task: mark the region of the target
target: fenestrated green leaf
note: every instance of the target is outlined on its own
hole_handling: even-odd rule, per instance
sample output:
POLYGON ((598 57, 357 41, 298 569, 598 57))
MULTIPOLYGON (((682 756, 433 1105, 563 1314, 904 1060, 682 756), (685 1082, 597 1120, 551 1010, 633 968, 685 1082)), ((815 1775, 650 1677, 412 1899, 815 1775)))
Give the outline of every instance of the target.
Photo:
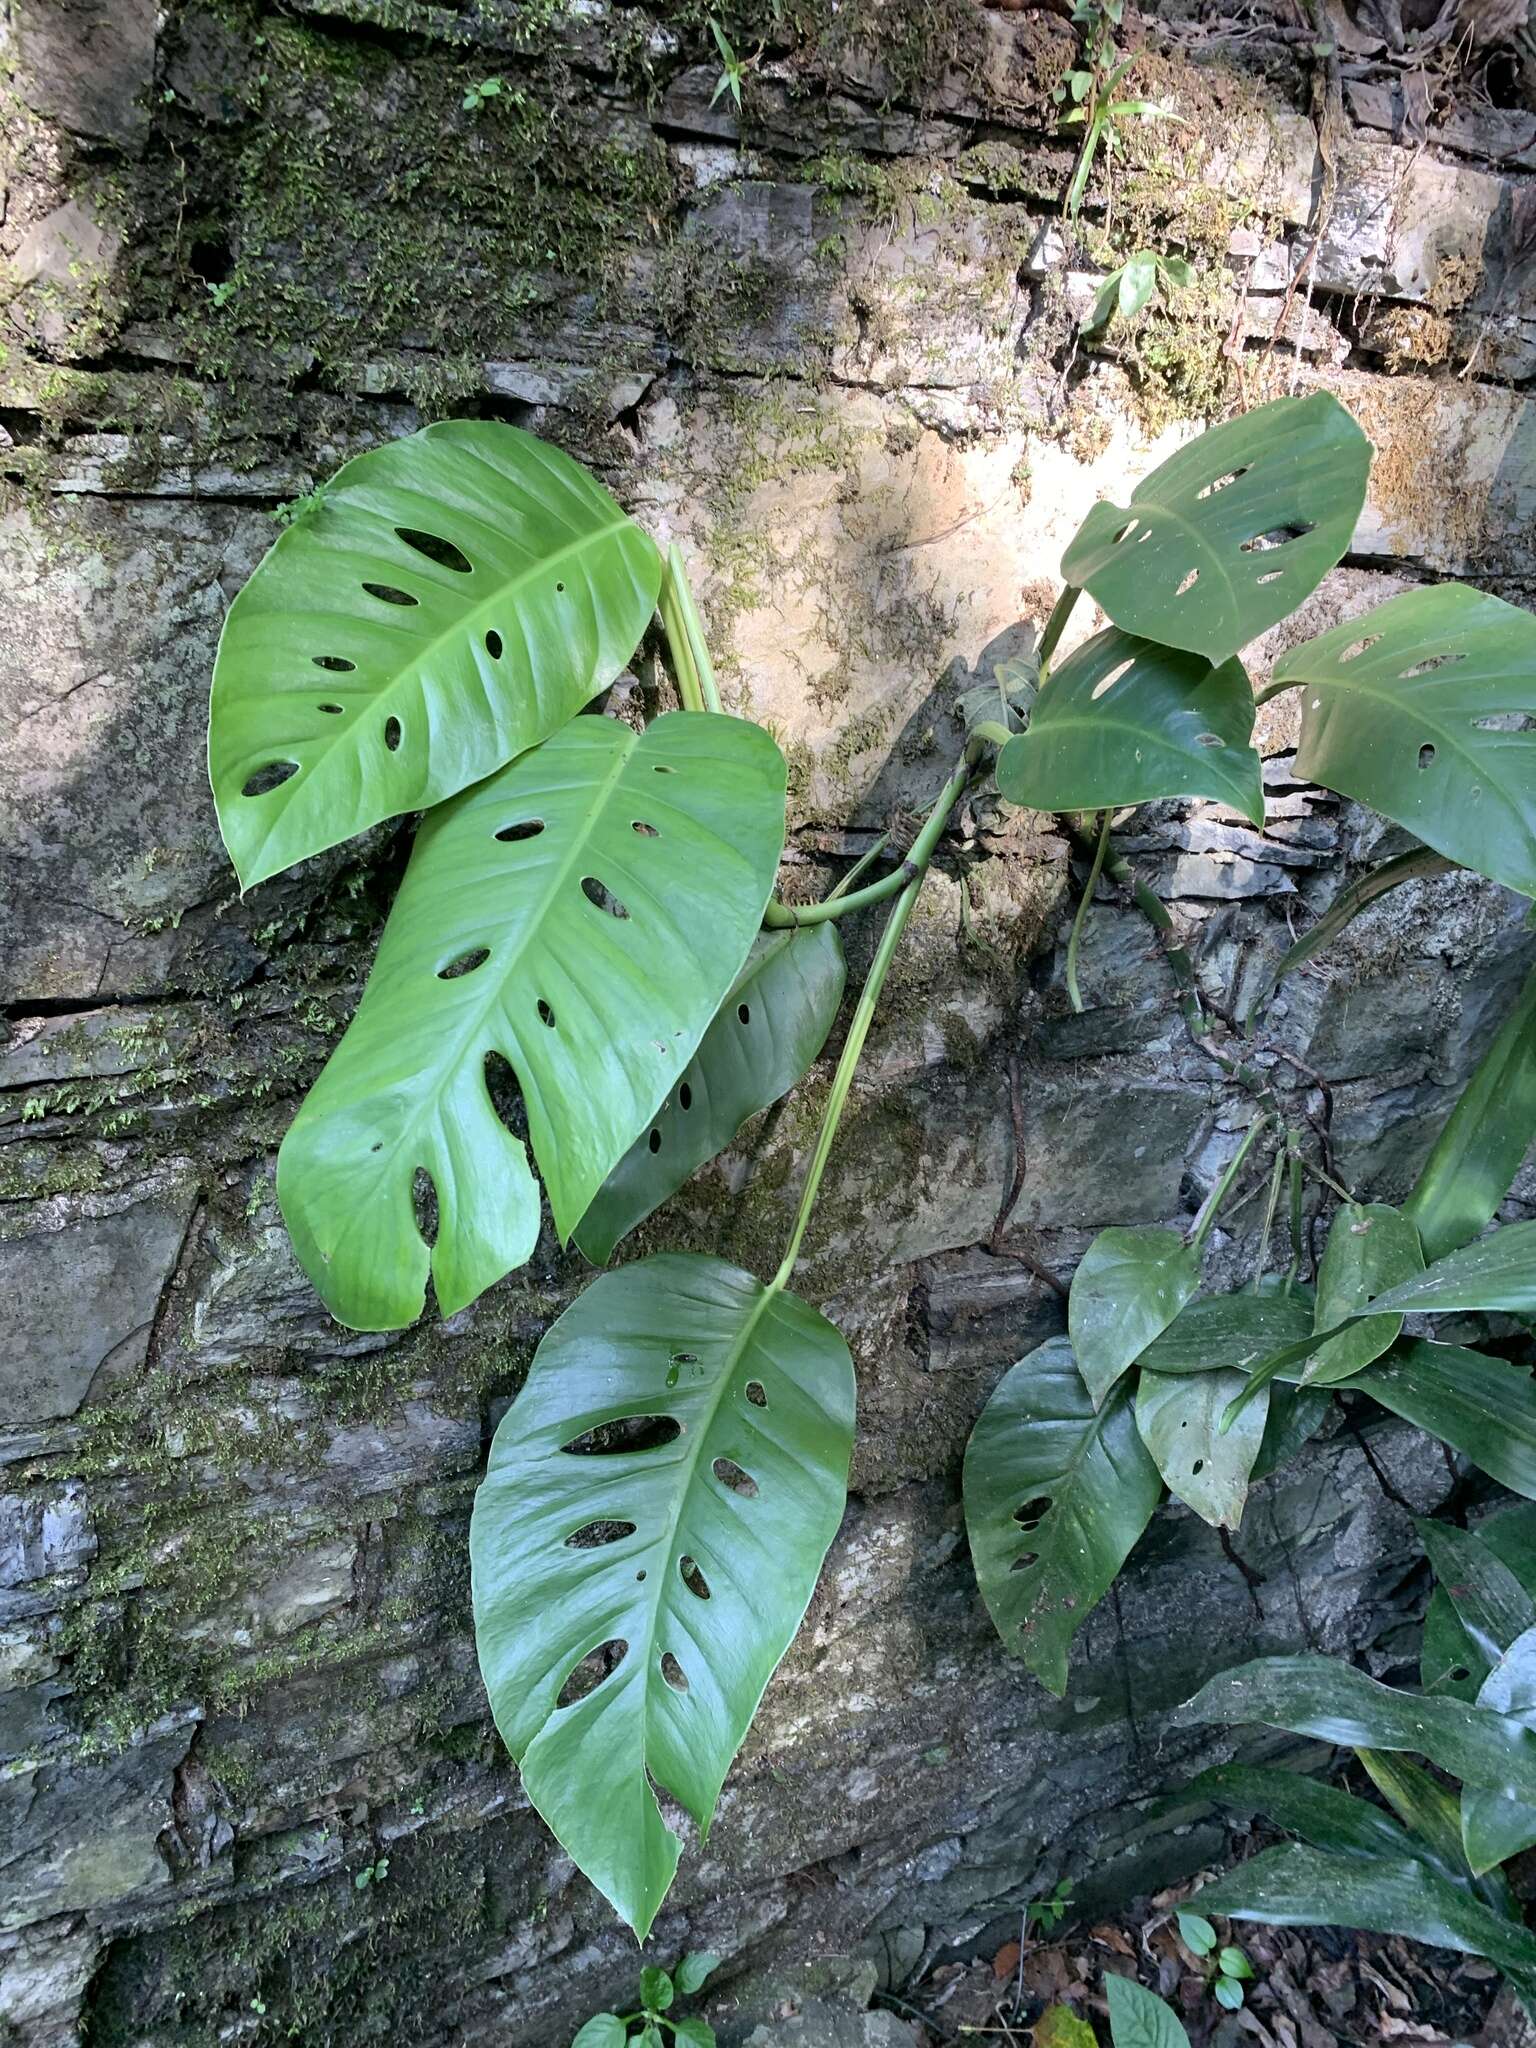
POLYGON ((1302 1388, 1285 1385, 1278 1377, 1269 1389, 1269 1404, 1263 1441, 1250 1476, 1253 1483, 1266 1478, 1284 1466, 1321 1426, 1333 1399, 1330 1389, 1302 1388))
MULTIPOLYGON (((1462 1840, 1469 1865, 1480 1876, 1536 1843, 1536 1802, 1497 1791, 1469 1786, 1463 1789, 1461 1812, 1462 1840)), ((1529 1627, 1511 1643, 1490 1672, 1478 1694, 1477 1705, 1517 1720, 1528 1728, 1536 1727, 1536 1626, 1529 1627)))
POLYGON ((1374 1299, 1370 1305, 1374 1313, 1441 1313, 1457 1310, 1497 1310, 1536 1314, 1536 1221, 1504 1226, 1480 1241, 1435 1261, 1418 1277, 1402 1282, 1374 1299))
POLYGON ((1249 1403, 1233 1427, 1221 1434, 1218 1425, 1228 1403, 1243 1386, 1243 1374, 1230 1371, 1197 1375, 1165 1376, 1148 1370, 1143 1362, 1136 1394, 1137 1427, 1171 1492, 1211 1525, 1238 1528, 1245 1503, 1249 1477, 1262 1443, 1268 1412, 1267 1390, 1249 1403))
POLYGON ((1536 1500, 1536 1390, 1527 1369, 1460 1347, 1402 1338, 1387 1356, 1350 1384, 1399 1416, 1436 1436, 1514 1492, 1536 1500))
POLYGON ((1468 1783, 1536 1796, 1536 1733, 1501 1715, 1447 1697, 1409 1694, 1381 1684, 1340 1662, 1319 1655, 1259 1659, 1214 1677, 1179 1711, 1179 1720, 1236 1723, 1255 1721, 1338 1744, 1418 1753, 1468 1783))
POLYGON ((573 1234, 578 1247, 594 1264, 605 1264, 619 1240, 678 1189, 699 1166, 725 1149, 747 1118, 793 1088, 819 1053, 835 1018, 846 978, 842 950, 834 921, 803 928, 759 933, 743 967, 684 1072, 649 1127, 610 1174, 573 1234))
POLYGON ((1426 1258, 1433 1261, 1474 1240, 1498 1210, 1536 1136, 1536 974, 1534 970, 1525 983, 1518 1002, 1473 1072, 1402 1209, 1418 1229, 1426 1258))
POLYGON ((1284 1346, 1307 1340, 1312 1331, 1313 1311, 1310 1295, 1298 1291, 1288 1296, 1268 1290, 1256 1295, 1245 1291, 1204 1297, 1190 1302, 1160 1336, 1140 1353, 1144 1368, 1171 1375, 1229 1370, 1246 1371, 1284 1346))
POLYGON ((1509 729, 1521 715, 1536 712, 1536 617, 1502 600, 1454 583, 1411 590, 1291 651, 1276 665, 1275 680, 1305 685, 1297 774, 1369 805, 1441 853, 1526 895, 1536 894, 1536 731, 1509 729))
POLYGON ((645 629, 657 600, 662 565, 654 544, 595 479, 563 453, 510 425, 451 420, 358 456, 338 472, 316 507, 281 536, 229 608, 212 682, 208 760, 221 831, 244 888, 389 816, 429 807, 482 778, 565 723, 624 667, 645 629))
POLYGON ((1482 1661, 1491 1668, 1520 1636, 1536 1625, 1536 1603, 1507 1564, 1475 1534, 1444 1523, 1419 1518, 1415 1524, 1433 1570, 1482 1661))
POLYGON ((1096 1412, 1066 1339, 1055 1338, 1036 1348, 1007 1372, 980 1417, 964 1456, 964 1508, 973 1561, 983 1599, 1004 1643, 1058 1696, 1065 1694, 1069 1640, 1109 1587, 1150 1518, 1162 1493, 1159 1475, 1136 1430, 1128 1388, 1116 1389, 1096 1412))
POLYGON ((1188 2034, 1174 2012, 1161 1998, 1135 1981, 1112 1972, 1105 1972, 1104 1985, 1108 2007, 1113 2048, 1190 2048, 1188 2034))
POLYGON ((1120 628, 1171 647, 1192 650, 1219 664, 1294 610, 1346 552, 1364 500, 1371 448, 1356 422, 1330 395, 1319 391, 1304 399, 1281 398, 1210 430, 1172 455, 1136 487, 1126 508, 1096 503, 1061 560, 1064 580, 1085 588, 1120 628))
POLYGON ((1074 1274, 1068 1301, 1068 1328, 1079 1373, 1098 1405, 1123 1373, 1171 1323, 1199 1285, 1199 1252, 1173 1231, 1152 1227, 1115 1227, 1100 1232, 1087 1249, 1074 1274))
POLYGON ((1381 1859, 1372 1863, 1294 1844, 1262 1852, 1195 1896, 1207 1911, 1279 1925, 1334 1925, 1402 1936, 1484 1957, 1503 1968, 1536 1966, 1536 1939, 1516 1920, 1494 1912, 1465 1890, 1419 1861, 1381 1859))
MULTIPOLYGON (((1446 1691, 1473 1702, 1494 1660, 1483 1657, 1472 1641, 1444 1587, 1436 1585, 1428 1604, 1421 1653, 1421 1683, 1423 1690, 1446 1691)), ((1536 1503, 1515 1502, 1479 1522, 1475 1540, 1512 1572, 1527 1595, 1536 1595, 1536 1503)))
POLYGON ((440 1307, 448 1315, 530 1256, 539 1230, 539 1195, 523 1146, 500 1122, 486 1082, 487 1055, 505 1057, 521 1084, 532 1145, 563 1240, 676 1082, 746 957, 774 879, 783 833, 784 759, 761 727, 726 716, 670 713, 639 734, 614 719, 582 718, 424 820, 359 1010, 285 1138, 278 1160, 278 1197, 299 1259, 335 1317, 354 1329, 399 1328, 421 1313, 430 1254, 413 1218, 413 1176, 422 1169, 436 1188, 439 1223, 429 1262, 440 1307))
POLYGON ((1251 745, 1255 703, 1246 673, 1235 660, 1214 669, 1199 657, 1110 629, 1095 636, 1054 668, 1034 707, 1028 729, 1006 742, 995 770, 1000 792, 1012 802, 1052 812, 1134 805, 1165 796, 1208 796, 1227 803, 1261 826, 1264 810, 1259 757, 1251 745))
POLYGON ((523 1789, 573 1858, 644 1939, 676 1868, 681 1845, 661 1816, 649 1780, 674 1796, 706 1832, 721 1785, 769 1678, 799 1625, 843 1510, 854 1413, 854 1375, 847 1347, 834 1327, 802 1301, 712 1257, 664 1254, 600 1276, 549 1329, 523 1389, 498 1430, 470 1525, 474 1608, 479 1659, 497 1726, 522 1770, 523 1789), (576 1668, 602 1647, 620 1658, 585 1696, 558 1703, 576 1668), (604 1449, 576 1452, 597 1431, 604 1449))
POLYGON ((1271 1766, 1216 1766, 1201 1773, 1184 1789, 1188 1795, 1207 1797, 1235 1812, 1263 1815, 1282 1828, 1299 1835, 1318 1848, 1359 1857, 1414 1855, 1416 1847, 1402 1827, 1376 1806, 1293 1771, 1271 1766))
MULTIPOLYGON (((1424 1270, 1424 1260, 1415 1226, 1389 1205, 1344 1202, 1335 1214, 1318 1274, 1314 1328, 1320 1333, 1336 1329, 1371 1298, 1424 1270)), ((1350 1378, 1385 1352, 1401 1333, 1402 1317, 1387 1315, 1359 1319, 1319 1346, 1307 1364, 1301 1384, 1334 1385, 1350 1378)))

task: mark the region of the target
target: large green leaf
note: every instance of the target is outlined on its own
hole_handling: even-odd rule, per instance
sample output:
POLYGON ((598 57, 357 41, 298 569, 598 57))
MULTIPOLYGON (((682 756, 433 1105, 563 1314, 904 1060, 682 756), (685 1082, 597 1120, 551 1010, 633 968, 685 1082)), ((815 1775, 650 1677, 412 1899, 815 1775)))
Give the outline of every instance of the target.
POLYGON ((1399 1283, 1371 1301, 1372 1312, 1435 1313, 1472 1310, 1536 1313, 1536 1221, 1504 1226, 1483 1239, 1435 1261, 1419 1276, 1399 1283))
POLYGON ((770 1676, 796 1632, 843 1511, 854 1416, 854 1375, 847 1347, 833 1326, 802 1301, 712 1257, 666 1254, 599 1276, 542 1340, 525 1386, 499 1427, 470 1528, 478 1656, 498 1728, 521 1768, 525 1792, 573 1858, 643 1938, 674 1876, 681 1844, 662 1819, 651 1783, 674 1796, 705 1833, 721 1786, 770 1676), (608 1664, 593 1688, 571 1699, 568 1681, 600 1649, 608 1664))
MULTIPOLYGON (((1411 1853, 1434 1864, 1444 1874, 1463 1884, 1470 1875, 1461 1843, 1459 1801, 1450 1789, 1403 1753, 1362 1748, 1355 1752, 1358 1761, 1414 1840, 1410 1846, 1411 1853)), ((1320 1847, 1332 1847, 1326 1843, 1314 1843, 1320 1847)))
POLYGON ((1478 1535, 1446 1523, 1421 1518, 1415 1524, 1434 1573, 1482 1662, 1491 1668, 1520 1636, 1536 1625, 1536 1602, 1510 1567, 1478 1535))
POLYGON ((1218 1427, 1226 1407, 1243 1385, 1243 1374, 1230 1371, 1192 1375, 1164 1375, 1148 1370, 1143 1363, 1136 1394, 1136 1423, 1170 1491, 1212 1526, 1238 1528, 1245 1503, 1249 1478, 1263 1442, 1268 1410, 1267 1390, 1247 1405, 1235 1424, 1223 1434, 1218 1427))
POLYGON ((1295 610, 1346 552, 1364 501, 1371 446, 1351 416, 1326 392, 1303 399, 1281 398, 1204 433, 1166 460, 1135 488, 1125 509, 1103 502, 1094 506, 1061 561, 1066 582, 1084 587, 1123 630, 1221 662, 1295 610))
POLYGON ((313 508, 281 536, 232 604, 221 636, 212 688, 208 758, 220 827, 244 888, 389 816, 430 807, 484 777, 564 724, 624 667, 653 613, 662 571, 656 547, 596 480, 559 450, 503 423, 455 421, 437 424, 346 463, 313 508))
POLYGON ((1443 1696, 1409 1694, 1379 1683, 1343 1663, 1320 1655, 1259 1659, 1214 1677, 1180 1710, 1179 1719, 1228 1723, 1259 1722, 1334 1743, 1419 1754, 1468 1783, 1536 1797, 1536 1732, 1505 1716, 1443 1696))
MULTIPOLYGON (((1336 1329, 1372 1297, 1424 1270, 1424 1259, 1415 1227, 1400 1212, 1386 1205, 1344 1202, 1335 1213, 1318 1274, 1314 1328, 1320 1333, 1336 1329)), ((1307 1364, 1302 1384, 1333 1385, 1349 1379, 1385 1352, 1401 1333, 1402 1316, 1386 1315, 1353 1320, 1349 1327, 1320 1345, 1307 1364)))
POLYGON ((982 1413, 966 1450, 963 1477, 964 1509, 975 1570, 984 1601, 1003 1641, 1058 1697, 1066 1693, 1068 1644, 1113 1581, 1162 1495, 1160 1477, 1137 1432, 1128 1389, 1116 1389, 1097 1411, 1065 1338, 1055 1338, 1036 1348, 1007 1372, 982 1413))
POLYGON ((1293 1771, 1278 1767, 1229 1764, 1207 1769, 1190 1782, 1181 1796, 1204 1796, 1237 1813, 1264 1815, 1279 1827, 1299 1835, 1318 1848, 1359 1857, 1415 1855, 1417 1847, 1399 1824, 1373 1804, 1293 1771))
POLYGON ((1333 1925, 1397 1935, 1484 1957, 1504 1968, 1536 1967, 1536 1938, 1516 1920, 1494 1912, 1465 1889, 1417 1861, 1383 1859, 1371 1863, 1293 1844, 1263 1852, 1195 1895, 1201 1910, 1278 1925, 1333 1925))
POLYGON ((1403 1210, 1418 1229, 1426 1258, 1432 1262, 1474 1240, 1498 1210, 1536 1136, 1536 973, 1529 974, 1516 1005, 1479 1062, 1440 1133, 1403 1210))
MULTIPOLYGON (((1472 1870, 1482 1875, 1536 1843, 1536 1802, 1490 1789, 1468 1786, 1463 1789, 1461 1815, 1463 1847, 1472 1870)), ((1522 1722, 1527 1728, 1536 1727, 1536 1626, 1531 1626, 1514 1639, 1489 1673, 1478 1694, 1477 1705, 1522 1722)))
POLYGON ((1101 1403, 1112 1386, 1177 1316, 1199 1285, 1199 1252, 1173 1231, 1152 1227, 1113 1227, 1097 1234, 1076 1269, 1069 1293, 1068 1326, 1078 1370, 1097 1404, 1101 1403))
POLYGON ((1203 1297, 1188 1304, 1162 1334, 1140 1353, 1143 1367, 1165 1374, 1183 1374, 1248 1369, 1280 1348, 1306 1340, 1313 1331, 1312 1297, 1299 1291, 1286 1295, 1268 1289, 1256 1295, 1245 1291, 1203 1297))
POLYGON ((1434 1435, 1511 1490, 1536 1501, 1536 1389, 1526 1369, 1464 1348, 1414 1339, 1402 1339, 1387 1356, 1351 1383, 1394 1413, 1434 1435))
POLYGON ((1166 796, 1208 796, 1232 806, 1259 826, 1264 816, 1260 761, 1251 744, 1255 705, 1247 674, 1235 660, 1213 668, 1199 657, 1108 629, 1078 648, 1053 671, 1033 709, 1028 730, 1008 740, 997 759, 997 786, 1011 802, 1053 812, 1133 805, 1166 796))
POLYGON ((1369 805, 1449 858, 1528 895, 1536 894, 1536 732, 1509 728, 1514 717, 1536 712, 1536 618, 1500 599, 1453 584, 1406 591, 1367 616, 1332 629, 1284 656, 1274 678, 1305 685, 1297 774, 1369 805))
POLYGON ((726 1147, 749 1116, 781 1097, 800 1079, 820 1051, 835 1018, 845 980, 843 952, 834 921, 809 927, 761 933, 689 1064, 650 1125, 608 1177, 573 1235, 581 1251, 595 1264, 605 1264, 619 1240, 680 1187, 697 1168, 726 1147))
POLYGON ((1113 2048, 1190 2048, 1188 2033, 1182 2023, 1165 2001, 1133 1979, 1108 1970, 1104 1979, 1113 2048))
MULTIPOLYGON (((1424 1691, 1448 1691, 1457 1697, 1474 1700, 1495 1659, 1484 1656, 1473 1642, 1444 1586, 1438 1584, 1430 1596, 1421 1651, 1421 1684, 1424 1691)), ((1536 1503, 1515 1502, 1479 1522, 1474 1541, 1505 1566, 1536 1605, 1536 1503)))
POLYGON ((413 1217, 413 1176, 424 1170, 436 1189, 439 1222, 429 1261, 440 1308, 450 1314, 530 1255, 539 1231, 539 1197, 523 1146, 500 1121, 487 1085, 486 1056, 502 1055, 521 1083, 531 1141, 563 1240, 675 1084, 746 957, 775 877, 784 821, 784 759, 761 727, 726 716, 669 713, 640 734, 615 720, 585 716, 424 820, 360 1007, 280 1148, 277 1192, 299 1259, 335 1317, 355 1329, 399 1328, 420 1313, 430 1254, 413 1217))

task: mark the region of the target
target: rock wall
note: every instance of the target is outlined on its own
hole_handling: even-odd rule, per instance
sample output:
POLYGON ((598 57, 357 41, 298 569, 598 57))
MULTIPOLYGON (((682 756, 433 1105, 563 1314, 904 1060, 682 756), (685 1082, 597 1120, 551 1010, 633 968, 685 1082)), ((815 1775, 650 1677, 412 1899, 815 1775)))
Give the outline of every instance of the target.
MULTIPOLYGON (((332 1326, 292 1261, 272 1196, 275 1144, 354 1004, 409 837, 385 828, 237 899, 204 785, 204 695, 221 614, 291 503, 349 454, 446 412, 508 417, 572 446, 692 561, 731 702, 773 724, 793 767, 788 893, 817 888, 940 780, 957 747, 953 698, 1043 619, 1058 553, 1095 495, 1119 492, 1209 411, 1324 382, 1377 441, 1373 492, 1350 557, 1258 658, 1417 579, 1453 575, 1529 598, 1536 290, 1525 264, 1536 116, 1403 101, 1399 68, 1315 57, 1289 6, 1247 5, 1240 36, 1191 3, 1130 24, 1144 89, 1184 118, 1137 132, 1078 236, 1058 219, 1069 159, 1049 98, 1076 45, 1055 10, 981 11, 968 0, 789 0, 728 19, 748 69, 738 116, 696 0, 288 0, 10 0, 0 509, 0 994, 9 1010, 0 1081, 0 2038, 34 2047, 274 2040, 556 2043, 632 1982, 634 1947, 530 1812, 490 1730, 469 1636, 465 1523, 489 1434, 580 1269, 552 1246, 465 1313, 388 1339, 332 1326), (1142 240, 1189 254, 1198 283, 1097 356, 1072 341, 1098 263, 1142 240)), ((965 1436, 1004 1367, 1062 1320, 1053 1289, 1098 1226, 1187 1217, 1233 1151, 1248 1112, 1182 1030, 1166 965, 1132 910, 1106 896, 1087 929, 1084 1016, 1068 1013, 1058 967, 1068 850, 1049 820, 978 801, 946 843, 870 1049, 802 1272, 856 1349, 863 1413, 849 1511, 809 1618, 655 1935, 658 1955, 705 1944, 729 1958, 714 2011, 727 2042, 906 2038, 892 2014, 815 2025, 1070 1871, 1108 1892, 1220 1852, 1211 1829, 1149 1835, 1142 1808, 1213 1744, 1168 1726, 1167 1709, 1237 1654, 1372 1644, 1383 1663, 1421 1591, 1407 1521, 1467 1482, 1433 1444, 1363 1413, 1266 1486, 1232 1544, 1169 1508, 1084 1636, 1060 1706, 1001 1653, 969 1577, 956 1489, 965 1436)), ((1371 1192, 1397 1195, 1534 953, 1513 898, 1449 877, 1389 897, 1273 1011, 1259 1057, 1371 1192)), ((1263 712, 1272 820, 1262 836, 1211 806, 1149 806, 1124 842, 1191 940, 1211 999, 1223 1003, 1390 838, 1370 817, 1292 781, 1284 705, 1263 712)), ((827 1076, 822 1070, 639 1235, 774 1265, 827 1076)), ((1212 1254, 1236 1273, 1253 1204, 1212 1254)))

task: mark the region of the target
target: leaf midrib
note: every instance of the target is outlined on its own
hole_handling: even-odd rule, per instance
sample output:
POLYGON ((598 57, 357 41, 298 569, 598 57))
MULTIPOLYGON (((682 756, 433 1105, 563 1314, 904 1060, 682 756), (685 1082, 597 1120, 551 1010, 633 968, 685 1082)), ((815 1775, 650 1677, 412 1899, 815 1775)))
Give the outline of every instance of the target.
MULTIPOLYGON (((1298 685, 1310 689, 1332 692, 1335 700, 1347 706, 1352 697, 1385 707, 1400 722, 1415 722, 1445 743, 1449 750, 1482 782, 1491 783, 1518 814, 1521 808, 1514 785, 1485 766, 1471 743, 1466 741, 1435 712, 1415 705, 1411 710, 1400 694, 1370 685, 1360 679, 1316 678, 1303 675, 1294 679, 1298 685)), ((1509 734, 1504 737, 1518 737, 1523 735, 1509 734)), ((1536 734, 1526 735, 1536 740, 1536 734)))

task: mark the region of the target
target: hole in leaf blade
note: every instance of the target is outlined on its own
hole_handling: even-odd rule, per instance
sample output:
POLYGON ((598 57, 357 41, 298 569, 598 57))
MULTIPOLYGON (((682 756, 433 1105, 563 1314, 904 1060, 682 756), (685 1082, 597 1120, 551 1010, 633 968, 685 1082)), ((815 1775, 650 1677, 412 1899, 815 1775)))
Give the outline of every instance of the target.
POLYGON ((394 606, 413 607, 420 603, 417 598, 396 586, 364 581, 361 586, 366 593, 378 600, 394 606))
POLYGON ((660 837, 656 827, 646 822, 637 820, 632 822, 632 831, 639 836, 649 838, 660 837))
POLYGON ((1136 664, 1133 656, 1121 661, 1096 683, 1091 693, 1091 701, 1097 701, 1110 691, 1136 664))
POLYGON ((583 1525, 565 1539, 565 1547, 588 1550, 604 1547, 635 1533, 637 1524, 629 1521, 597 1519, 583 1525))
POLYGON ((391 716, 386 721, 384 729, 384 742, 386 749, 392 752, 398 751, 403 737, 401 722, 397 717, 391 716))
POLYGON ((486 963, 490 956, 488 948, 482 946, 465 950, 437 970, 437 978, 444 980, 456 979, 475 971, 486 963))
POLYGON ((471 573, 474 566, 456 545, 444 537, 414 528, 396 527, 397 536, 409 547, 427 559, 458 573, 471 573))
POLYGON ((630 915, 628 908, 597 877, 587 876, 582 878, 580 886, 583 894, 596 908, 619 920, 627 920, 630 915))
POLYGON ((554 1029, 556 1025, 556 1017, 552 1008, 545 999, 539 998, 536 1007, 539 1018, 546 1028, 554 1029))
POLYGON ((689 1682, 677 1659, 670 1651, 663 1651, 660 1660, 660 1667, 662 1675, 667 1684, 676 1692, 686 1694, 689 1690, 689 1682))
POLYGON ((413 1219, 418 1233, 429 1248, 434 1246, 438 1235, 439 1213, 437 1190, 430 1174, 423 1168, 418 1167, 414 1172, 412 1184, 413 1219))
POLYGON ((351 660, 337 656, 312 656, 313 665, 331 672, 346 673, 355 672, 355 665, 351 660))
POLYGON ((253 797, 265 794, 282 785, 298 772, 298 763, 280 761, 270 763, 253 773, 242 787, 241 794, 246 797, 253 797))
POLYGON ((766 1408, 768 1404, 765 1389, 760 1381, 752 1380, 747 1383, 745 1390, 746 1399, 753 1405, 759 1408, 766 1408))
POLYGON ((531 819, 501 828, 493 835, 497 841, 503 843, 515 843, 535 837, 545 830, 543 819, 531 819))
POLYGON ((679 1558, 679 1571, 685 1585, 694 1596, 702 1600, 709 1600, 712 1595, 705 1577, 697 1563, 691 1556, 685 1555, 679 1558))
POLYGON ((1431 743, 1425 743, 1418 749, 1418 766, 1421 771, 1425 770, 1432 765, 1436 757, 1436 747, 1431 743))
POLYGON ((643 1414, 617 1418, 585 1432, 561 1447, 564 1453, 583 1456, 640 1453, 660 1448, 676 1440, 681 1433, 680 1425, 674 1417, 658 1414, 643 1414))
POLYGON ((626 1639, 614 1638, 600 1645, 581 1659, 569 1673, 557 1696, 556 1707, 563 1708, 573 1706, 596 1690, 623 1661, 629 1650, 626 1639))
POLYGON ((730 1458, 721 1457, 714 1459, 712 1468, 715 1476, 722 1485, 740 1497, 750 1499, 758 1497, 759 1489, 756 1480, 730 1458))
POLYGON ((1048 1496, 1037 1496, 1027 1501, 1015 1510, 1013 1518, 1028 1533, 1032 1533, 1052 1506, 1052 1499, 1048 1496))

